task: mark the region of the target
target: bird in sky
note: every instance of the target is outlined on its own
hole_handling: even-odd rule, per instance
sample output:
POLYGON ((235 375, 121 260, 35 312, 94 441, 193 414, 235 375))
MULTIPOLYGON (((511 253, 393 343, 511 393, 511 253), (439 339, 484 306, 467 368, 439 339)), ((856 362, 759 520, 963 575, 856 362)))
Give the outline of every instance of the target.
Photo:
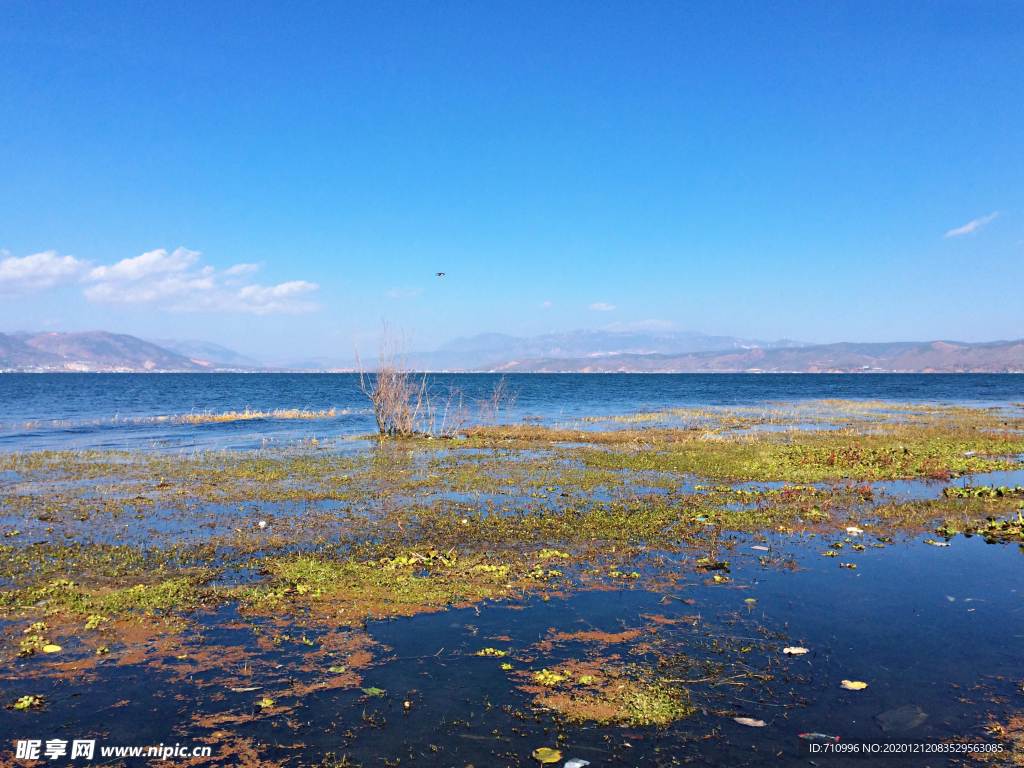
POLYGON ((439 277, 444 277, 445 275, 445 273, 443 272, 439 272, 435 274, 439 277))

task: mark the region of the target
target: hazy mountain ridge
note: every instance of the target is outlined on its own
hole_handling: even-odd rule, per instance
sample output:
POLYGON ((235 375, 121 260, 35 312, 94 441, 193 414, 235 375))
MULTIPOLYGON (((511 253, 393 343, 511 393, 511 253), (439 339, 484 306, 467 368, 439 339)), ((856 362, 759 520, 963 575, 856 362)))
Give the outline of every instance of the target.
POLYGON ((947 342, 840 343, 793 348, 753 349, 736 352, 711 351, 684 355, 622 355, 610 358, 568 359, 521 359, 486 369, 504 372, 585 372, 589 373, 642 372, 658 373, 721 372, 863 373, 867 372, 922 373, 1024 373, 1024 340, 979 343, 947 342))
POLYGON ((264 367, 264 363, 239 353, 231 349, 215 343, 199 340, 150 339, 150 342, 179 355, 194 360, 198 359, 218 365, 244 369, 255 369, 264 367))
MULTIPOLYGON (((768 342, 694 333, 660 334, 595 331, 578 331, 527 338, 491 333, 456 339, 433 352, 409 355, 409 364, 417 370, 450 371, 636 373, 745 372, 861 373, 866 372, 1024 372, 1024 340, 971 343, 948 341, 809 345, 788 340, 768 342)), ((124 334, 93 331, 81 333, 30 333, 0 334, 0 372, 190 372, 299 370, 312 371, 351 370, 351 365, 316 356, 285 366, 266 367, 221 345, 200 341, 163 341, 174 348, 124 334)))
POLYGON ((416 367, 434 370, 473 370, 517 359, 566 359, 658 354, 675 355, 712 351, 756 348, 801 347, 804 343, 786 339, 772 342, 754 339, 708 335, 696 332, 665 332, 578 330, 570 332, 546 334, 532 337, 519 337, 497 333, 480 334, 472 337, 460 337, 441 346, 433 352, 410 356, 416 367))
POLYGON ((133 336, 102 331, 90 331, 78 333, 0 334, 0 371, 47 372, 196 372, 218 368, 212 362, 199 359, 194 360, 133 336))
POLYGON ((58 365, 63 361, 58 356, 49 354, 30 346, 21 338, 11 335, 0 334, 0 370, 17 370, 25 367, 58 365))

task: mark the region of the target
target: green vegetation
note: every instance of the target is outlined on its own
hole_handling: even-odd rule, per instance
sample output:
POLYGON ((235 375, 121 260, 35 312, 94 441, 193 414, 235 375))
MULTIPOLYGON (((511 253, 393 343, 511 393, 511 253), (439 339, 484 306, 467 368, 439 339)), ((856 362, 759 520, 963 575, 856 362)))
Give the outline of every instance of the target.
MULTIPOLYGON (((329 701, 333 690, 351 695, 364 728, 377 730, 396 717, 416 717, 431 704, 369 668, 395 659, 369 622, 461 607, 470 610, 439 618, 455 637, 402 662, 427 675, 438 665, 467 664, 484 678, 515 688, 533 712, 507 711, 522 739, 533 723, 566 752, 565 724, 584 722, 659 729, 701 710, 732 719, 729 698, 780 709, 799 705, 794 661, 780 649, 801 641, 771 623, 748 580, 750 569, 826 568, 846 578, 869 571, 871 551, 915 539, 940 547, 959 535, 1024 544, 1024 491, 977 474, 1024 467, 1024 421, 1012 410, 827 402, 751 409, 690 409, 572 423, 548 430, 531 424, 472 428, 447 441, 409 435, 330 445, 313 443, 247 452, 48 452, 0 455, 0 617, 6 624, 0 654, 23 686, 3 703, 11 710, 60 709, 62 699, 33 695, 38 679, 108 681, 109 670, 144 664, 184 701, 219 711, 191 723, 227 746, 239 764, 260 765, 257 748, 238 735, 255 720, 270 728, 309 727, 303 697, 329 701), (602 590, 621 600, 633 589, 673 608, 616 626, 575 625, 531 641, 478 631, 473 612, 497 601, 516 611, 539 599, 547 609, 580 590, 602 590), (720 613, 694 606, 695 587, 735 607, 720 613), (906 479, 913 497, 890 495, 881 484, 906 479)), ((442 721, 465 735, 513 743, 488 696, 474 698, 468 720, 442 721)))
POLYGON ((936 530, 946 537, 962 532, 1005 541, 1019 538, 1019 488, 972 486, 967 479, 975 473, 1018 468, 1024 448, 1024 420, 1009 410, 832 402, 783 408, 682 410, 614 419, 604 431, 494 425, 467 430, 465 440, 428 440, 412 437, 370 441, 359 449, 305 444, 284 449, 184 454, 72 451, 1 455, 0 470, 15 479, 0 487, 0 503, 8 519, 19 520, 0 537, 0 609, 72 618, 89 631, 108 631, 107 618, 161 619, 229 601, 256 613, 309 610, 342 617, 342 623, 354 627, 368 616, 401 615, 494 599, 597 585, 628 589, 670 578, 665 571, 646 567, 652 552, 689 554, 684 568, 720 585, 730 583, 723 570, 711 574, 707 563, 720 563, 734 533, 832 536, 822 545, 840 547, 846 525, 863 526, 875 541, 849 544, 845 552, 886 545, 894 536, 936 530), (920 501, 895 501, 877 494, 872 483, 896 479, 947 481, 963 475, 964 483, 931 488, 920 501), (234 573, 253 573, 254 582, 233 586, 234 573))
POLYGON ((123 615, 131 613, 151 614, 161 614, 177 609, 190 609, 196 607, 201 600, 198 585, 202 580, 194 577, 179 577, 152 584, 141 583, 130 587, 108 591, 90 590, 68 579, 56 579, 42 586, 35 586, 22 590, 0 591, 0 596, 8 606, 24 608, 31 605, 40 604, 48 615, 62 612, 89 617, 84 628, 95 629, 108 620, 108 615, 123 615))

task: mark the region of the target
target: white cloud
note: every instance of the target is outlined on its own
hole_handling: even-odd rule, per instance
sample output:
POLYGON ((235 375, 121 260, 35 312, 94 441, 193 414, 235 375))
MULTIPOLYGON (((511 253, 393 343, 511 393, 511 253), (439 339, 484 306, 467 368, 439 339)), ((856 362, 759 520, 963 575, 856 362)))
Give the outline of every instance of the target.
POLYGON ((589 309, 593 311, 613 311, 617 309, 617 306, 615 305, 603 302, 598 302, 590 305, 589 309))
POLYGON ((213 312, 260 315, 286 313, 292 314, 312 312, 320 308, 315 304, 298 298, 318 289, 318 284, 300 280, 279 284, 275 286, 247 285, 235 291, 225 291, 218 287, 208 292, 193 292, 173 307, 173 311, 186 312, 213 312))
POLYGON ((215 278, 210 274, 178 274, 135 279, 130 281, 108 280, 100 282, 85 289, 84 294, 90 301, 98 303, 131 304, 149 304, 167 301, 175 301, 199 292, 210 291, 216 287, 215 278))
POLYGON ((149 306, 171 312, 186 313, 223 313, 246 314, 304 313, 318 310, 318 304, 299 298, 319 288, 316 284, 300 280, 269 286, 250 284, 242 277, 260 269, 260 264, 238 264, 220 272, 211 266, 197 267, 201 253, 178 247, 173 253, 160 249, 122 260, 113 265, 96 267, 88 273, 87 280, 93 283, 83 290, 86 298, 95 303, 149 306))
POLYGON ((0 295, 11 297, 18 297, 52 289, 76 281, 88 268, 88 262, 79 260, 69 255, 61 257, 53 250, 18 258, 10 257, 0 260, 0 295))
POLYGON ((552 302, 548 301, 545 301, 540 304, 541 308, 549 308, 552 306, 552 302))
POLYGON ((946 238, 959 236, 967 234, 973 234, 983 226, 995 219, 999 214, 998 210, 989 215, 974 220, 965 225, 949 231, 945 235, 946 238))
POLYGON ((423 289, 421 288, 417 288, 409 289, 396 287, 386 292, 386 296, 393 299, 406 298, 413 298, 421 294, 423 289))
POLYGON ((261 269, 263 263, 241 263, 233 266, 224 271, 223 275, 236 276, 253 273, 261 269))
POLYGON ((124 259, 111 266, 99 266, 90 271, 89 279, 96 281, 139 281, 159 275, 185 272, 198 261, 200 253, 183 248, 179 248, 169 255, 164 248, 144 253, 136 257, 124 259))

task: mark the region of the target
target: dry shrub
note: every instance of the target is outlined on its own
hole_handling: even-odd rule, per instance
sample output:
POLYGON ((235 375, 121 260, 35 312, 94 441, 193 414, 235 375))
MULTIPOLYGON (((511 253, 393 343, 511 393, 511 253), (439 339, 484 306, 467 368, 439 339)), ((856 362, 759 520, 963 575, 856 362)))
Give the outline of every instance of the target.
POLYGON ((408 363, 408 344, 404 333, 397 333, 383 320, 379 348, 379 368, 373 373, 366 373, 356 348, 361 390, 371 399, 380 436, 409 437, 418 433, 439 437, 454 437, 461 431, 469 416, 462 390, 450 383, 445 393, 438 392, 438 385, 425 374, 420 375, 411 370, 408 363))
POLYGON ((513 392, 509 387, 504 374, 495 385, 491 393, 486 397, 475 400, 479 409, 479 419, 481 423, 498 426, 500 421, 502 412, 505 411, 505 424, 511 424, 512 410, 518 397, 518 392, 513 392))
POLYGON ((379 369, 373 374, 365 373, 357 347, 356 356, 361 388, 371 401, 379 433, 388 436, 412 436, 422 412, 424 383, 418 382, 412 371, 408 368, 408 346, 404 334, 395 334, 384 319, 382 321, 382 331, 379 343, 379 369))

